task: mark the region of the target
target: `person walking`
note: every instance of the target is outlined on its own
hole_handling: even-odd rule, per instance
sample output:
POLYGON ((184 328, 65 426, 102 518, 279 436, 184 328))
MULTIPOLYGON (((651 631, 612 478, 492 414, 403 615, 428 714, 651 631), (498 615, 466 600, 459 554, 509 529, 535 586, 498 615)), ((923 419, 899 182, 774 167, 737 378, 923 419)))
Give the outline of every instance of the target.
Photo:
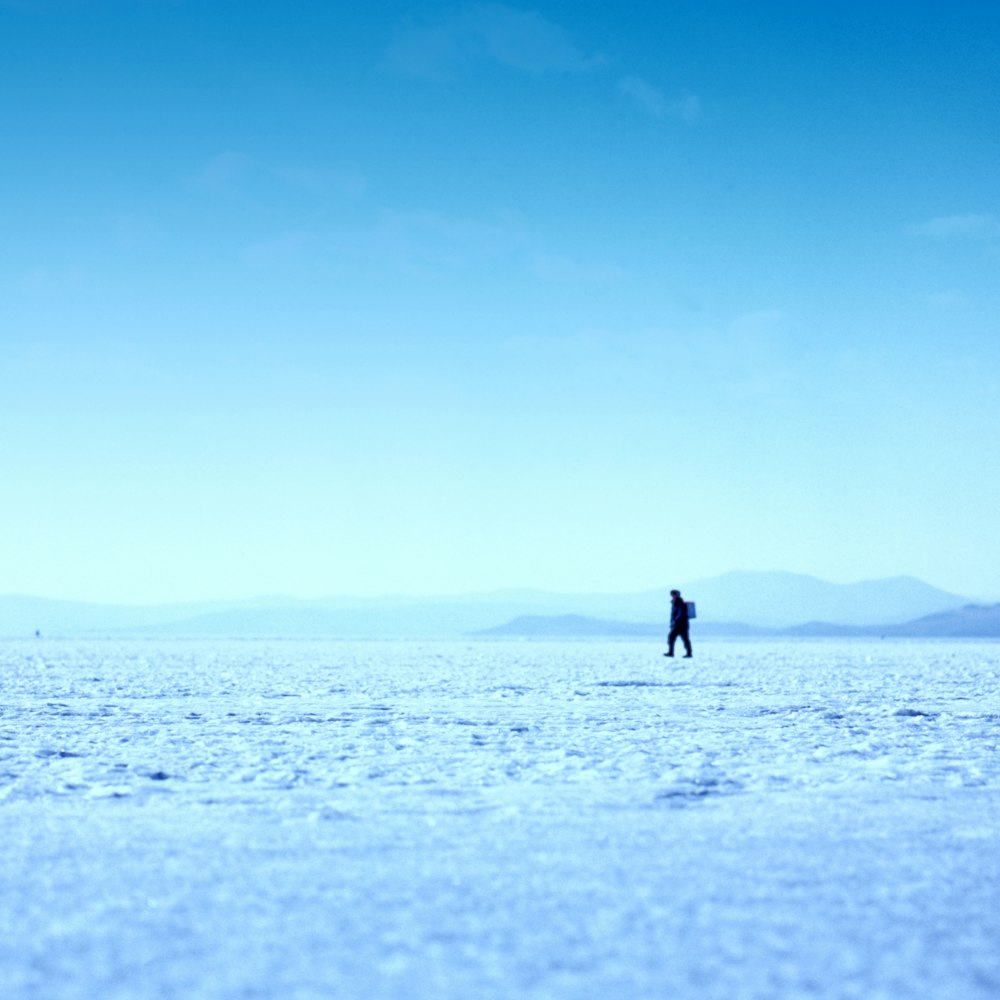
POLYGON ((675 644, 678 637, 682 640, 685 650, 685 658, 690 658, 692 654, 692 648, 689 633, 689 616, 686 603, 678 590, 671 590, 671 605, 670 628, 668 636, 668 651, 664 655, 673 658, 675 644))

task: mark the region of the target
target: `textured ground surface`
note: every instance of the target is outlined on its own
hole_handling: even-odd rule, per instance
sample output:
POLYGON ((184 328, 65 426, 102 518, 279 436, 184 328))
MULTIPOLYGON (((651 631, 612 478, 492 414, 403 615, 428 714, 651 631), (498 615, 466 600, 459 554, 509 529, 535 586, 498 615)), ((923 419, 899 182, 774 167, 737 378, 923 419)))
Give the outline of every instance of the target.
POLYGON ((694 661, 666 661, 652 643, 552 643, 42 642, 0 644, 0 994, 12 1000, 282 997, 775 998, 996 998, 1000 984, 1000 645, 983 643, 704 643, 694 661))

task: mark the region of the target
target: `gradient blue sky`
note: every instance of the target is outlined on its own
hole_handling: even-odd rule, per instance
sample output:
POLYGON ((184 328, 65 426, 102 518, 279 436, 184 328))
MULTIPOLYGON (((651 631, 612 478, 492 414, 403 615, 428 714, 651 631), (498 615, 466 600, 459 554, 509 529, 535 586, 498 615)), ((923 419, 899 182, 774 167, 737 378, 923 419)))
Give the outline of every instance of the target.
POLYGON ((564 590, 635 591, 739 569, 787 569, 842 582, 908 573, 971 597, 1000 599, 1000 5, 992 2, 710 2, 370 3, 147 0, 0 0, 0 455, 0 592, 132 602, 211 597, 460 592, 522 585, 564 590))

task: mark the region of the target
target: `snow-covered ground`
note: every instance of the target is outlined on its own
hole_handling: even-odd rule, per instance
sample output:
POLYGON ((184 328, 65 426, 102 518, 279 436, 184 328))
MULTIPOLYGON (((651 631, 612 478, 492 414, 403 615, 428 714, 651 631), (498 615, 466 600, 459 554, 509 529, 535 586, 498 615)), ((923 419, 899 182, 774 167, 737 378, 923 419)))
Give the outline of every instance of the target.
POLYGON ((996 999, 1000 990, 1000 645, 985 643, 701 643, 693 660, 665 660, 653 643, 41 642, 0 644, 0 995, 11 1000, 190 998, 720 998, 996 999))

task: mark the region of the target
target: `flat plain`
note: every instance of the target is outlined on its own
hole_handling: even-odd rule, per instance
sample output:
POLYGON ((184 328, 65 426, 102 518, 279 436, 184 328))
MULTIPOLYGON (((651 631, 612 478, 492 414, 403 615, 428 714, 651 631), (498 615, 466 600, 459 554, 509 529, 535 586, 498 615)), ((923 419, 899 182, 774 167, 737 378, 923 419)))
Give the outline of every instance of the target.
POLYGON ((666 660, 650 642, 38 641, 0 644, 0 921, 0 992, 12 1000, 191 998, 606 998, 995 998, 1000 986, 1000 644, 890 641, 701 642, 693 660, 666 660))

